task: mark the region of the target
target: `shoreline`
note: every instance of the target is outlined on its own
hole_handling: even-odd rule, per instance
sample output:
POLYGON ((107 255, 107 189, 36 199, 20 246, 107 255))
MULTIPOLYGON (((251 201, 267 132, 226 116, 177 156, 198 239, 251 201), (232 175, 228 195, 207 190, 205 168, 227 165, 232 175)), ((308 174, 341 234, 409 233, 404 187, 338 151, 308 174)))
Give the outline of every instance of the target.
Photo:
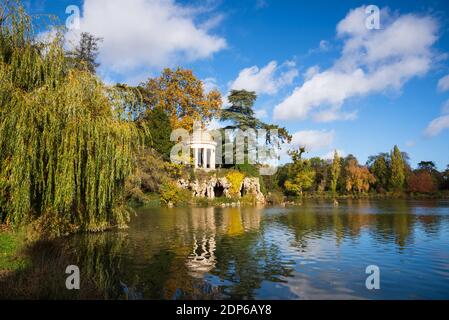
POLYGON ((442 192, 435 194, 395 194, 391 193, 383 194, 343 194, 333 195, 330 193, 304 193, 302 197, 284 196, 277 195, 275 196, 269 194, 265 196, 266 200, 263 204, 253 201, 249 201, 244 198, 227 198, 221 197, 213 199, 203 198, 195 198, 189 202, 182 203, 178 205, 169 205, 165 204, 161 201, 154 201, 154 195, 152 201, 145 203, 130 202, 128 205, 134 209, 143 208, 185 208, 208 207, 226 208, 231 207, 235 208, 239 207, 274 206, 294 205, 305 201, 318 200, 331 202, 335 200, 339 201, 344 200, 449 200, 449 192, 442 192))

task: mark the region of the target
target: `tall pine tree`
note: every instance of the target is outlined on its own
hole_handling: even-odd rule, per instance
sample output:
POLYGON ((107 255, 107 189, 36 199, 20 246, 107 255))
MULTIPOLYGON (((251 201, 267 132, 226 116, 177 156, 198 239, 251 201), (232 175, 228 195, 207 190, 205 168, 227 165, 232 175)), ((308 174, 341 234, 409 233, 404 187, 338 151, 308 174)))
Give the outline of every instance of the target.
POLYGON ((405 165, 404 161, 403 156, 396 144, 391 154, 390 189, 392 191, 399 192, 403 191, 404 187, 405 177, 405 165))
POLYGON ((334 194, 336 192, 338 180, 340 175, 341 169, 340 158, 337 151, 335 149, 334 157, 331 169, 331 190, 334 194))

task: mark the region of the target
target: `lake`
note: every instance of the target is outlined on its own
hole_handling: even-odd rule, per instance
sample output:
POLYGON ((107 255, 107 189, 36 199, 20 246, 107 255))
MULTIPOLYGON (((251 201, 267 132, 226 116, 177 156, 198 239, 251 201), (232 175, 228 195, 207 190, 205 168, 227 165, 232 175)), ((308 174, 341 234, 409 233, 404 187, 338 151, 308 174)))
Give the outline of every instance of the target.
POLYGON ((35 285, 40 287, 39 298, 90 298, 125 299, 449 299, 449 201, 367 200, 345 200, 336 208, 331 202, 309 201, 298 207, 276 208, 214 208, 138 209, 127 230, 93 234, 77 235, 42 245, 33 251, 33 266, 23 272, 37 278, 35 285), (76 293, 65 289, 63 264, 75 264, 81 269, 81 290, 76 293), (380 290, 367 290, 365 283, 367 278, 366 267, 376 265, 380 271, 380 290))

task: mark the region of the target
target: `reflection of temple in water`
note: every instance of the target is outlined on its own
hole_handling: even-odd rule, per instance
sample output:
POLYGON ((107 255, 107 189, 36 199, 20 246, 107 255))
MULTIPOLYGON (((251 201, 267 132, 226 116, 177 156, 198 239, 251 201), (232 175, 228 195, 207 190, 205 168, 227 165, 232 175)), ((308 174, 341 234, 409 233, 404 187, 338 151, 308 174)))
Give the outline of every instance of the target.
POLYGON ((214 253, 216 248, 215 235, 214 233, 209 236, 203 235, 199 240, 194 234, 193 239, 193 252, 188 256, 187 260, 186 265, 189 270, 190 275, 196 278, 202 278, 205 274, 209 272, 214 268, 216 262, 214 253))
POLYGON ((260 210, 254 208, 245 211, 238 208, 221 209, 211 208, 196 208, 191 210, 190 221, 182 228, 188 228, 193 235, 192 240, 192 248, 186 260, 186 265, 191 275, 196 278, 202 278, 207 273, 215 269, 216 261, 215 253, 216 249, 216 234, 224 236, 237 236, 251 230, 258 230, 260 227, 260 210))

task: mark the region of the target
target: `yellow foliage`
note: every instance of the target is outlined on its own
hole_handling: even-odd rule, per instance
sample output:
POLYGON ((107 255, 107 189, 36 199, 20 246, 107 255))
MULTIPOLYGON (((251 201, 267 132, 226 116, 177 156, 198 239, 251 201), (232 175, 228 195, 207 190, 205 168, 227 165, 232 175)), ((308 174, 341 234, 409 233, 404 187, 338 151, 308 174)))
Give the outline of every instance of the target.
POLYGON ((237 171, 231 171, 226 176, 228 181, 231 185, 230 189, 229 190, 232 197, 236 197, 240 195, 240 193, 243 181, 245 177, 244 174, 241 173, 237 171))

